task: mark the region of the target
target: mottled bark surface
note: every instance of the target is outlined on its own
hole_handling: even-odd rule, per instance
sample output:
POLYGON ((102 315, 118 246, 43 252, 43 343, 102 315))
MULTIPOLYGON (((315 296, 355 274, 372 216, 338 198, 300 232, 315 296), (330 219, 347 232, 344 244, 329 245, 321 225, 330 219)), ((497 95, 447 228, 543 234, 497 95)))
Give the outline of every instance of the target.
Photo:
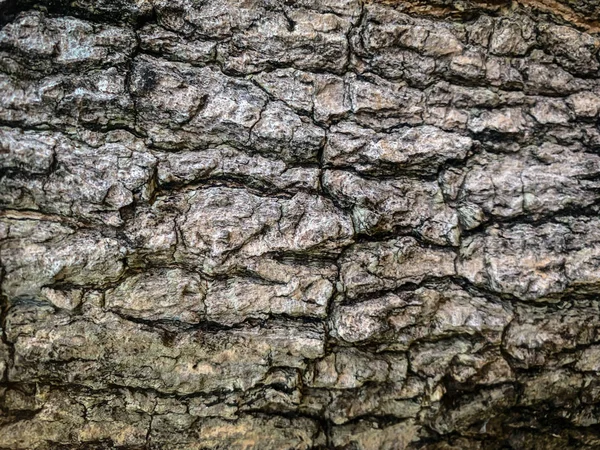
POLYGON ((0 449, 449 449, 600 449, 600 159, 599 4, 596 0, 448 1, 272 0, 56 0, 42 4, 18 0, 0 0, 0 256, 1 260, 0 449))

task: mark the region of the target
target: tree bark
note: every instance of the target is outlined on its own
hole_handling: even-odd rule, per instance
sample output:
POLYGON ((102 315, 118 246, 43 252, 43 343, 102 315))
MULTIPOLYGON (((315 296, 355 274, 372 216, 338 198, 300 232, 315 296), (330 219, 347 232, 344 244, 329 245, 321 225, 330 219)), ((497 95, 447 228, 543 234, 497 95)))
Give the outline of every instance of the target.
POLYGON ((0 253, 2 298, 0 320, 0 449, 502 449, 600 449, 600 258, 599 3, 594 0, 448 1, 276 0, 87 0, 46 2, 0 0, 0 253))

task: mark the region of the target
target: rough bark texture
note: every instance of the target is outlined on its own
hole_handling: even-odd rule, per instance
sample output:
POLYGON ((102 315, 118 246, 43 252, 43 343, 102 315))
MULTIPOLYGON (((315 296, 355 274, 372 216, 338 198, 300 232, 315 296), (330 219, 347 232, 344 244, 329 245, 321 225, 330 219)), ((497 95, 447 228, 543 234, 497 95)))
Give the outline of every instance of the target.
POLYGON ((18 0, 0 0, 0 159, 1 240, 0 449, 533 449, 600 448, 600 162, 599 3, 595 0, 449 1, 265 0, 55 0, 42 4, 18 0))

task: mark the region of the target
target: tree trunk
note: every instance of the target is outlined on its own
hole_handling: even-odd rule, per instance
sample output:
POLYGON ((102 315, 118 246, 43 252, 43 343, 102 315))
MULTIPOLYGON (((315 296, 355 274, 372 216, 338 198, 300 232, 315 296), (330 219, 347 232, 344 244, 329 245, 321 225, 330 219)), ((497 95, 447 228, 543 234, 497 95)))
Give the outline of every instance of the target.
POLYGON ((600 449, 600 164, 599 3, 595 0, 448 1, 276 0, 56 0, 43 4, 19 0, 0 0, 0 248, 2 299, 0 357, 0 449, 446 449, 600 449))

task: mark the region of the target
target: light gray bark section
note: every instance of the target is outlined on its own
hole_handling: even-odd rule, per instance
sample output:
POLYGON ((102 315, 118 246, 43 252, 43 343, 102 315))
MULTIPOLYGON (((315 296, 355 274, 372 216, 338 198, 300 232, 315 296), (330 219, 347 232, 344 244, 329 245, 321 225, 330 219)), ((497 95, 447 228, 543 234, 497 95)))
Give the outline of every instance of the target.
POLYGON ((599 6, 593 1, 534 2, 386 2, 353 0, 237 1, 142 0, 56 1, 45 6, 19 0, 0 0, 0 282, 0 449, 434 449, 592 449, 600 446, 600 157, 599 6))

